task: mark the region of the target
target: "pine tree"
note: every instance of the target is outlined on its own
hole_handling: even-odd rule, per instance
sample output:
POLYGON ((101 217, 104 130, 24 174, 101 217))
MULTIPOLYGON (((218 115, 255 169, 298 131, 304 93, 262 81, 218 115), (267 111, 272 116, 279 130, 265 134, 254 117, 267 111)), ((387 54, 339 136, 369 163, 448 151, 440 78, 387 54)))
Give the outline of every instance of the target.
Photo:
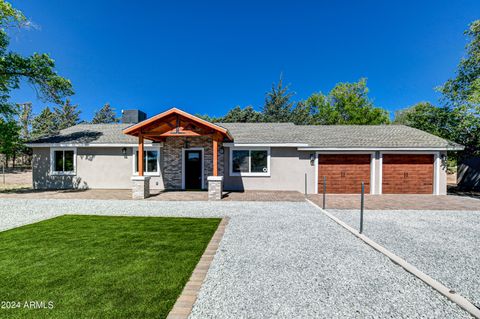
POLYGON ((58 131, 75 125, 81 120, 79 116, 81 112, 78 108, 78 105, 72 105, 69 99, 67 99, 64 104, 60 107, 55 107, 54 110, 58 131))
POLYGON ((93 124, 99 124, 106 123, 104 124, 112 123, 116 123, 120 121, 116 118, 115 109, 111 107, 109 103, 106 103, 100 110, 96 112, 92 121, 93 124))
POLYGON ((45 107, 39 115, 35 117, 32 121, 32 134, 31 132, 32 137, 37 138, 41 137, 54 135, 58 133, 59 129, 58 128, 58 122, 57 124, 55 113, 52 112, 49 107, 45 107))
POLYGON ((291 100, 294 94, 290 92, 288 86, 283 86, 283 81, 281 76, 277 85, 273 84, 271 91, 266 94, 265 103, 262 110, 263 116, 263 120, 267 122, 290 122, 290 114, 293 104, 291 100))

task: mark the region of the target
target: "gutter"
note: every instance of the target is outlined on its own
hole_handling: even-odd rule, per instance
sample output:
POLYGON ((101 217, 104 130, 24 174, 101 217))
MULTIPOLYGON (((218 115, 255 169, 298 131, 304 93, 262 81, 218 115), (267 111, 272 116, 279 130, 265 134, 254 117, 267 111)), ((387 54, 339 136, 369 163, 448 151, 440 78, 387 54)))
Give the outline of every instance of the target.
POLYGON ((249 143, 223 143, 224 148, 225 147, 295 147, 299 148, 302 147, 307 147, 308 145, 309 144, 299 143, 249 143))
POLYGON ((449 147, 439 147, 433 148, 435 147, 416 148, 398 147, 390 147, 392 148, 384 147, 368 147, 362 148, 358 147, 352 148, 333 148, 311 147, 298 147, 297 150, 302 151, 459 151, 464 149, 464 147, 459 148, 458 146, 453 148, 449 147))
MULTIPOLYGON (((26 143, 28 144, 24 144, 28 147, 34 148, 55 147, 138 147, 138 144, 118 143, 102 143, 104 144, 96 143, 98 144, 92 143, 93 144, 87 143, 26 143)), ((154 146, 163 147, 163 143, 144 143, 145 146, 148 147, 154 146)))

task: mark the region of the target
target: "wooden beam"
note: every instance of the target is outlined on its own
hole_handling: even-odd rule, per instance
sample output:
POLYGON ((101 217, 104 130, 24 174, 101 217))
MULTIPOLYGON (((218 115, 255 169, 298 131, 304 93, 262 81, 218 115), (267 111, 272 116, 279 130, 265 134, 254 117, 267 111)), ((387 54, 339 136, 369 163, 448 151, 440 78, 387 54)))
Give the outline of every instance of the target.
POLYGON ((138 139, 139 137, 138 144, 138 158, 137 163, 138 175, 143 177, 144 173, 143 157, 144 151, 144 138, 142 134, 139 134, 138 139))
POLYGON ((168 132, 161 134, 160 134, 156 136, 163 137, 184 137, 189 136, 193 137, 198 136, 205 136, 196 132, 190 131, 181 131, 178 133, 173 132, 168 132))
POLYGON ((158 142, 164 142, 165 140, 165 138, 163 137, 158 136, 160 135, 147 134, 143 134, 144 139, 153 140, 151 141, 158 142))
POLYGON ((210 128, 226 137, 230 140, 233 140, 233 138, 230 134, 227 129, 214 124, 192 115, 175 108, 174 108, 167 111, 157 115, 149 119, 143 121, 134 125, 123 130, 124 133, 136 136, 145 130, 149 130, 151 128, 159 125, 158 123, 166 122, 170 122, 170 118, 176 120, 177 116, 179 119, 176 126, 180 126, 180 121, 185 121, 185 119, 192 122, 205 128, 210 128))
POLYGON ((213 142, 213 176, 218 176, 218 141, 215 135, 212 140, 213 142))

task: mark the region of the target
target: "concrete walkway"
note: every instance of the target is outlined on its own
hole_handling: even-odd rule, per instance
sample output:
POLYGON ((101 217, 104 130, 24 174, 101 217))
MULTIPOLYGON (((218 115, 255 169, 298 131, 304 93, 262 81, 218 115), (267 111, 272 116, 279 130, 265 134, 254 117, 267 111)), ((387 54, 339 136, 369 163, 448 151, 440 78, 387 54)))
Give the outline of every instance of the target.
POLYGON ((5 229, 66 213, 83 214, 157 216, 181 216, 202 217, 227 216, 231 217, 218 251, 209 270, 190 318, 355 318, 376 317, 469 318, 468 314, 347 232, 308 203, 280 202, 271 203, 255 202, 176 202, 71 200, 34 200, 0 199, 0 228, 5 229))

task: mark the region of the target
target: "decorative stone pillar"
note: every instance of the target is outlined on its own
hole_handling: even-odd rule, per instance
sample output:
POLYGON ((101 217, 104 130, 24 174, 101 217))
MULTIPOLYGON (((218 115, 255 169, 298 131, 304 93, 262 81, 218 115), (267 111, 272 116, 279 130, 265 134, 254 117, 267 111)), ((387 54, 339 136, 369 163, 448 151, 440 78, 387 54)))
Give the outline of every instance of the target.
POLYGON ((217 201, 215 200, 220 200, 222 199, 223 187, 223 176, 208 176, 207 180, 208 182, 208 200, 217 201))
POLYGON ((132 182, 132 198, 135 199, 144 199, 149 197, 150 195, 150 177, 148 176, 134 176, 131 178, 132 182))

